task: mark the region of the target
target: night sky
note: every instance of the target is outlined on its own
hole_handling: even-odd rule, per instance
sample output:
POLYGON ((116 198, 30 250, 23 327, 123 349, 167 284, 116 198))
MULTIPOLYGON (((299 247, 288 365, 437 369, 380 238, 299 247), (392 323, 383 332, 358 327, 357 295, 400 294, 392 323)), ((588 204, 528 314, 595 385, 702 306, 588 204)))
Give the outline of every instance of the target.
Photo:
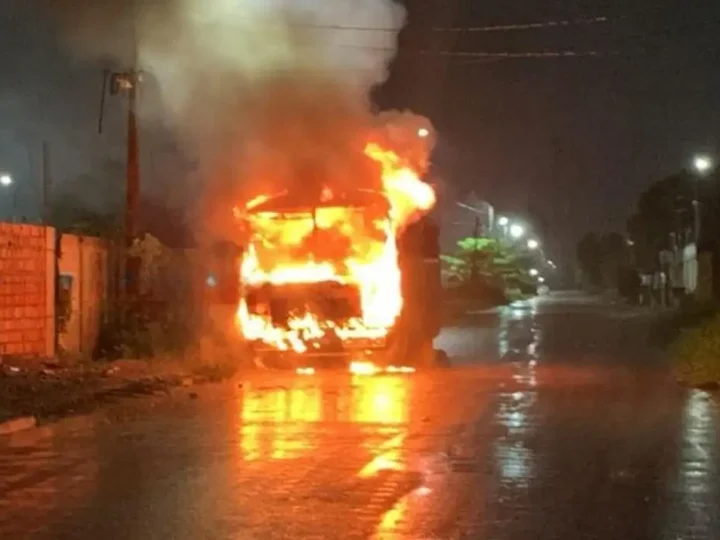
MULTIPOLYGON (((440 134, 434 162, 447 184, 459 191, 471 189, 503 210, 514 211, 546 225, 545 239, 555 253, 572 254, 576 239, 586 230, 622 230, 638 194, 653 181, 684 167, 694 153, 720 151, 720 4, 715 0, 602 0, 508 0, 498 1, 456 0, 408 0, 409 24, 400 37, 401 53, 393 65, 390 81, 375 94, 380 107, 410 108, 431 118, 440 134), (511 24, 606 16, 609 22, 530 30, 458 34, 431 32, 432 27, 461 27, 511 24), (485 52, 599 51, 599 57, 550 58, 470 59, 436 54, 447 50, 485 52)), ((38 189, 37 157, 42 139, 51 141, 54 181, 67 186, 80 176, 108 168, 122 178, 122 113, 119 102, 110 102, 105 136, 96 135, 100 77, 97 67, 73 61, 61 46, 50 18, 38 8, 38 0, 3 0, 0 28, 0 169, 11 171, 21 185, 16 197, 7 193, 0 202, 0 213, 9 216, 14 198, 21 213, 34 216, 38 189)), ((188 165, 178 163, 167 144, 146 138, 152 167, 170 177, 188 165)), ((110 196, 106 186, 97 186, 97 197, 110 196)))

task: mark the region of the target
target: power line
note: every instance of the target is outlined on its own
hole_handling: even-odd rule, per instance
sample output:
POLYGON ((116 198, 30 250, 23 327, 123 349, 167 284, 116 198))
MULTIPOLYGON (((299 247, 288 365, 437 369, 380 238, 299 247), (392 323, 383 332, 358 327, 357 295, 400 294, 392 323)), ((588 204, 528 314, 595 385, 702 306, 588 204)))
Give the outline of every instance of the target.
MULTIPOLYGON (((470 27, 436 27, 429 29, 434 32, 490 32, 509 31, 532 30, 539 29, 560 28, 578 25, 586 25, 607 23, 614 19, 603 16, 582 18, 555 20, 524 23, 493 25, 470 27)), ((303 24, 296 27, 323 30, 341 30, 363 32, 398 32, 403 28, 391 28, 364 26, 338 25, 321 24, 303 24)), ((623 17, 620 17, 614 20, 619 20, 623 17)))
POLYGON ((602 16, 596 17, 571 19, 514 24, 494 25, 472 27, 433 28, 432 31, 443 32, 488 32, 511 31, 529 30, 555 28, 560 28, 578 25, 586 25, 608 23, 612 19, 602 16))
MULTIPOLYGON (((405 54, 465 60, 469 63, 491 60, 530 59, 561 59, 584 58, 602 58, 653 54, 646 45, 629 43, 626 50, 552 50, 530 51, 491 51, 417 50, 403 47, 371 46, 359 44, 337 44, 342 48, 352 48, 393 52, 405 54)), ((516 24, 495 25, 474 27, 437 27, 429 30, 433 32, 448 32, 454 35, 477 32, 494 32, 551 28, 563 28, 575 25, 585 25, 602 24, 627 20, 627 15, 611 18, 603 16, 556 20, 516 24)), ((714 27, 719 21, 706 21, 701 25, 681 25, 676 27, 619 36, 636 41, 640 38, 650 39, 663 36, 669 37, 675 31, 714 27)), ((318 29, 387 32, 396 31, 395 29, 354 26, 332 25, 315 25, 309 27, 318 29)), ((656 53, 667 52, 658 49, 656 53)))
POLYGON ((434 52, 426 51, 418 51, 418 54, 446 57, 469 58, 485 58, 510 59, 533 58, 565 58, 614 56, 620 53, 589 50, 583 51, 561 50, 559 51, 535 51, 515 52, 503 51, 495 52, 473 51, 438 51, 434 52))
POLYGON ((531 51, 459 51, 445 50, 441 51, 419 50, 415 50, 407 48, 379 47, 375 47, 362 45, 342 44, 338 47, 378 51, 383 51, 413 54, 424 56, 451 57, 470 59, 511 59, 534 58, 560 58, 599 57, 617 56, 623 54, 618 51, 608 51, 586 50, 582 51, 566 50, 531 51))

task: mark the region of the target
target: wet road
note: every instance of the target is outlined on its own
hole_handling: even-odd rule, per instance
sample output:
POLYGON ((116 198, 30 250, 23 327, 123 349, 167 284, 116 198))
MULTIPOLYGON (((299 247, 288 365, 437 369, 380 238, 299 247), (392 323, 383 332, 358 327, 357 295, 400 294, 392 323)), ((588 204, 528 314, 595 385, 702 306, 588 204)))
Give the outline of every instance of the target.
POLYGON ((681 390, 672 382, 656 353, 646 346, 647 317, 571 296, 557 296, 492 313, 477 313, 444 332, 437 342, 449 352, 454 369, 406 375, 355 377, 338 374, 299 376, 259 374, 238 384, 200 388, 197 400, 184 396, 158 402, 151 411, 78 419, 0 440, 0 538, 161 539, 383 538, 434 539, 720 539, 720 445, 718 407, 703 392, 681 390))

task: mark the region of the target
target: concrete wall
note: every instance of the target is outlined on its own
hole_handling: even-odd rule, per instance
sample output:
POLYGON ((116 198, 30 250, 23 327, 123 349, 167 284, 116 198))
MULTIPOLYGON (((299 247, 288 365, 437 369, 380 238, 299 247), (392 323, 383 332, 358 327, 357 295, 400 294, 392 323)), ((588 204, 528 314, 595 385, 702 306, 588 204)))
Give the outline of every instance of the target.
POLYGON ((49 357, 54 354, 54 257, 55 235, 54 229, 24 224, 0 223, 0 356, 49 357))
POLYGON ((107 242, 97 238, 62 234, 58 261, 59 285, 62 294, 69 298, 69 308, 62 314, 58 337, 58 344, 61 351, 73 355, 92 355, 106 310, 110 291, 110 260, 107 242))

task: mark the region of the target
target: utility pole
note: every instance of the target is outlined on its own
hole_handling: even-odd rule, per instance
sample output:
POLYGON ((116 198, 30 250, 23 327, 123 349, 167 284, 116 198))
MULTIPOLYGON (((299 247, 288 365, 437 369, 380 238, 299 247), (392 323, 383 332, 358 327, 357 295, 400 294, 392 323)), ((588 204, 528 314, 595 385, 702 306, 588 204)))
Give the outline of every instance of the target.
POLYGON ((473 247, 471 263, 471 282, 473 286, 477 284, 479 265, 479 242, 481 231, 480 215, 476 215, 474 224, 473 237, 474 244, 473 247))
POLYGON ((125 207, 123 239, 121 252, 120 283, 120 297, 124 305, 126 300, 136 298, 139 290, 140 258, 132 255, 132 247, 139 233, 138 220, 139 216, 140 186, 139 146, 137 120, 137 105, 138 87, 142 80, 142 74, 137 68, 138 58, 137 34, 135 24, 135 1, 130 1, 130 31, 129 41, 131 50, 129 56, 129 69, 117 71, 105 68, 103 74, 98 121, 98 134, 103 133, 105 103, 107 94, 114 95, 124 94, 127 98, 127 135, 125 207))
POLYGON ((692 178, 694 191, 693 202, 692 201, 694 212, 694 239, 696 248, 699 248, 701 239, 701 235, 702 217, 700 203, 700 182, 698 178, 692 178))
POLYGON ((48 141, 43 141, 42 145, 41 168, 41 180, 42 184, 41 186, 42 206, 41 210, 42 214, 41 218, 44 225, 48 225, 51 219, 50 212, 50 203, 52 195, 52 177, 50 171, 50 153, 48 141))
POLYGON ((139 140, 137 122, 137 94, 139 85, 142 80, 142 74, 133 68, 125 71, 112 71, 108 70, 104 72, 97 132, 102 133, 103 129, 105 98, 109 88, 110 95, 118 95, 123 94, 127 96, 127 136, 125 205, 124 220, 124 273, 124 286, 120 288, 128 299, 137 296, 139 279, 140 262, 139 258, 132 256, 131 251, 133 244, 139 233, 138 221, 140 194, 139 140))
POLYGON ((138 88, 142 80, 142 73, 137 69, 138 59, 138 51, 135 24, 135 7, 132 1, 130 41, 131 49, 129 69, 119 71, 105 70, 103 80, 98 127, 98 132, 102 134, 105 99, 109 83, 109 94, 114 95, 124 94, 127 98, 127 132, 126 177, 123 255, 124 270, 121 274, 122 278, 121 293, 126 300, 136 298, 139 290, 140 258, 132 255, 132 247, 139 233, 140 171, 137 114, 138 88))
POLYGON ((136 297, 139 289, 139 283, 140 258, 132 255, 131 248, 139 233, 138 224, 138 210, 140 195, 139 143, 138 138, 136 106, 137 102, 137 88, 140 78, 136 71, 131 71, 130 76, 130 87, 128 91, 127 147, 126 194, 125 227, 126 263, 127 294, 131 298, 136 297))

